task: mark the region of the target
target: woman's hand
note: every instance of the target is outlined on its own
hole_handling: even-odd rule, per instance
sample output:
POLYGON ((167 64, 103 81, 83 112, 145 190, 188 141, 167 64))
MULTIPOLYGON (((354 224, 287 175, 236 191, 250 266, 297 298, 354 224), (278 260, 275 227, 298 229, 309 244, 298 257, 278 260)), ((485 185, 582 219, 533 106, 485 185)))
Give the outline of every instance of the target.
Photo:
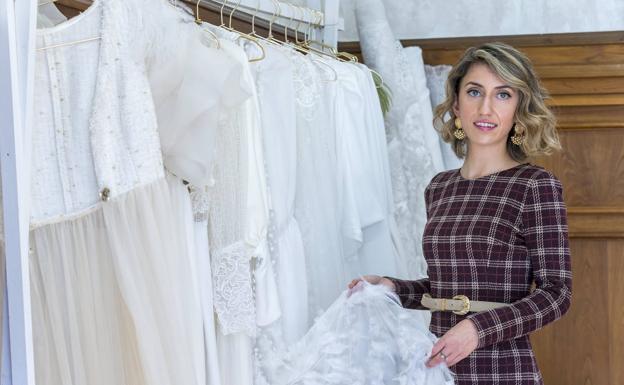
POLYGON ((449 368, 466 357, 478 347, 478 335, 477 330, 473 322, 468 319, 464 319, 444 334, 434 345, 432 349, 431 357, 426 364, 427 367, 435 367, 444 361, 449 368))
POLYGON ((366 275, 359 278, 353 279, 349 284, 347 289, 352 290, 363 280, 364 280, 371 284, 376 285, 381 284, 387 287, 394 292, 397 292, 394 283, 390 280, 384 277, 379 276, 375 275, 366 275))

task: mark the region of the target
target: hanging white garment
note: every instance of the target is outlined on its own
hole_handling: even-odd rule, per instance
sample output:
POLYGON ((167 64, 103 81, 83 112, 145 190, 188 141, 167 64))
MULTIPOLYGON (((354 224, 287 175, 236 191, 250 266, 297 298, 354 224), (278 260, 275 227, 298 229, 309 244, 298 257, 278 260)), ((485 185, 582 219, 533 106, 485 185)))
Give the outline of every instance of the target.
MULTIPOLYGON (((293 76, 294 68, 288 48, 279 47, 269 44, 263 44, 266 56, 263 60, 253 63, 252 67, 257 89, 260 108, 263 144, 266 164, 271 207, 269 239, 271 262, 275 268, 281 314, 280 321, 284 342, 289 345, 300 339, 308 329, 308 315, 307 286, 304 249, 299 225, 294 216, 294 210, 297 174, 297 140, 295 94, 293 76)), ((260 53, 251 43, 248 47, 248 52, 260 53)), ((257 292, 257 297, 267 297, 267 293, 257 292)))
POLYGON ((424 196, 424 190, 432 177, 444 168, 439 142, 432 123, 432 115, 422 60, 417 50, 406 51, 393 36, 385 14, 383 3, 379 0, 361 0, 356 3, 356 12, 359 28, 363 55, 368 65, 380 73, 392 92, 392 106, 386 117, 387 138, 392 180, 396 211, 395 215, 405 253, 408 257, 408 276, 413 279, 426 276, 426 265, 422 252, 421 240, 426 218, 424 196))
POLYGON ((257 325, 269 324, 279 318, 281 311, 267 243, 268 207, 258 101, 252 76, 245 51, 233 42, 237 36, 214 26, 204 25, 219 35, 221 49, 238 62, 243 69, 243 76, 238 83, 249 92, 250 98, 239 106, 219 115, 217 139, 218 146, 212 172, 213 180, 206 190, 195 191, 197 197, 206 203, 204 212, 196 211, 196 215, 205 215, 208 221, 214 304, 218 322, 217 339, 217 351, 221 384, 253 384, 253 342, 257 325), (263 294, 254 296, 254 291, 263 294))
POLYGON ((433 368, 426 368, 425 364, 436 338, 414 313, 418 311, 403 309, 397 296, 381 285, 375 286, 367 284, 360 287, 349 297, 345 291, 316 322, 305 338, 287 350, 262 360, 262 365, 270 376, 269 382, 273 385, 337 385, 352 384, 375 385, 454 385, 453 376, 446 366, 440 365, 433 368))
MULTIPOLYGON (((43 50, 37 53, 34 127, 33 132, 31 207, 31 284, 36 377, 39 384, 206 384, 201 308, 195 276, 196 252, 193 240, 193 221, 188 192, 178 178, 164 175, 162 148, 172 149, 190 131, 203 129, 202 121, 215 106, 209 103, 194 110, 193 118, 158 127, 153 95, 168 95, 173 91, 161 88, 175 87, 178 97, 194 94, 197 87, 209 94, 211 103, 225 92, 194 66, 183 66, 181 72, 161 73, 171 69, 166 63, 211 62, 214 51, 202 44, 194 24, 165 1, 142 1, 96 0, 88 10, 75 18, 54 27, 37 31, 37 47, 46 47, 98 36, 99 40, 43 50)), ((171 165, 178 177, 194 180, 196 164, 179 162, 171 165)), ((195 143, 211 155, 213 143, 195 143)), ((194 100, 178 101, 193 104, 194 100)))
MULTIPOLYGON (((452 66, 448 65, 441 65, 433 66, 425 65, 425 70, 427 81, 427 86, 429 90, 432 107, 433 109, 444 101, 446 97, 446 93, 445 84, 452 66)), ((450 144, 443 141, 441 136, 439 136, 440 143, 445 170, 457 169, 461 167, 463 163, 462 159, 458 158, 456 154, 454 153, 450 144)))
POLYGON ((373 81, 369 71, 365 66, 366 74, 359 65, 325 59, 325 63, 333 68, 337 75, 337 91, 334 106, 340 188, 339 196, 342 215, 343 248, 347 275, 344 279, 345 283, 353 278, 364 274, 399 275, 405 276, 407 268, 403 262, 394 243, 388 221, 393 215, 393 204, 384 132, 383 119, 377 120, 376 112, 381 116, 381 110, 376 94, 374 99, 370 98, 370 87, 373 81))
POLYGON ((309 324, 329 306, 344 288, 346 273, 343 260, 340 219, 342 214, 338 194, 338 165, 334 108, 336 97, 336 88, 335 75, 330 68, 316 62, 310 57, 293 52, 292 56, 295 67, 294 75, 297 124, 297 185, 295 203, 295 217, 300 225, 304 245, 308 286, 309 324))
POLYGON ((405 255, 394 215, 395 209, 390 171, 388 151, 385 132, 385 128, 382 111, 375 84, 370 71, 366 66, 359 64, 358 68, 359 84, 362 89, 366 122, 368 141, 368 155, 373 162, 374 167, 369 175, 375 174, 375 185, 379 202, 384 213, 384 218, 378 223, 363 228, 364 244, 359 253, 363 274, 385 274, 392 265, 399 276, 409 276, 408 258, 412 257, 405 255), (380 254, 386 258, 379 258, 380 254))

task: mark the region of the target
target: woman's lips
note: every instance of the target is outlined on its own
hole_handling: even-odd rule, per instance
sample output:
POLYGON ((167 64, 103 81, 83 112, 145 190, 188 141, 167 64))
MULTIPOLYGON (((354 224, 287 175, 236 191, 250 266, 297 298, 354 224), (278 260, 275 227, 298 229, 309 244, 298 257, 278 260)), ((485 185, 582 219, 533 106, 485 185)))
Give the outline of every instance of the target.
POLYGON ((478 121, 473 123, 476 128, 482 131, 486 132, 494 130, 497 126, 497 124, 491 122, 483 121, 478 121))

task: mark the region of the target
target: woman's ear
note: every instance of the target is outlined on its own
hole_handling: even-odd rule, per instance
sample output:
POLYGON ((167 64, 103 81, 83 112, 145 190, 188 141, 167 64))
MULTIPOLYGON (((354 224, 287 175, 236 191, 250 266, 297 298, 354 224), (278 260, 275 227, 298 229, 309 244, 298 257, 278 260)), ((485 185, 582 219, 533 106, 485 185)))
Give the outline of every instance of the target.
POLYGON ((455 94, 455 98, 452 107, 452 109, 455 116, 459 116, 459 101, 458 94, 455 94))

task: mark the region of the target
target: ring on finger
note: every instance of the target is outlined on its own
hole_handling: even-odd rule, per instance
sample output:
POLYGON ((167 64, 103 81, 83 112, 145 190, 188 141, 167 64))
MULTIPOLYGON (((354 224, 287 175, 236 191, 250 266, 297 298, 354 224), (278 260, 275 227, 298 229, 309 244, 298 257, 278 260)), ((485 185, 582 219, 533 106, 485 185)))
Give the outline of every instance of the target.
POLYGON ((444 360, 446 361, 447 357, 443 352, 440 352, 440 355, 443 359, 444 360))

